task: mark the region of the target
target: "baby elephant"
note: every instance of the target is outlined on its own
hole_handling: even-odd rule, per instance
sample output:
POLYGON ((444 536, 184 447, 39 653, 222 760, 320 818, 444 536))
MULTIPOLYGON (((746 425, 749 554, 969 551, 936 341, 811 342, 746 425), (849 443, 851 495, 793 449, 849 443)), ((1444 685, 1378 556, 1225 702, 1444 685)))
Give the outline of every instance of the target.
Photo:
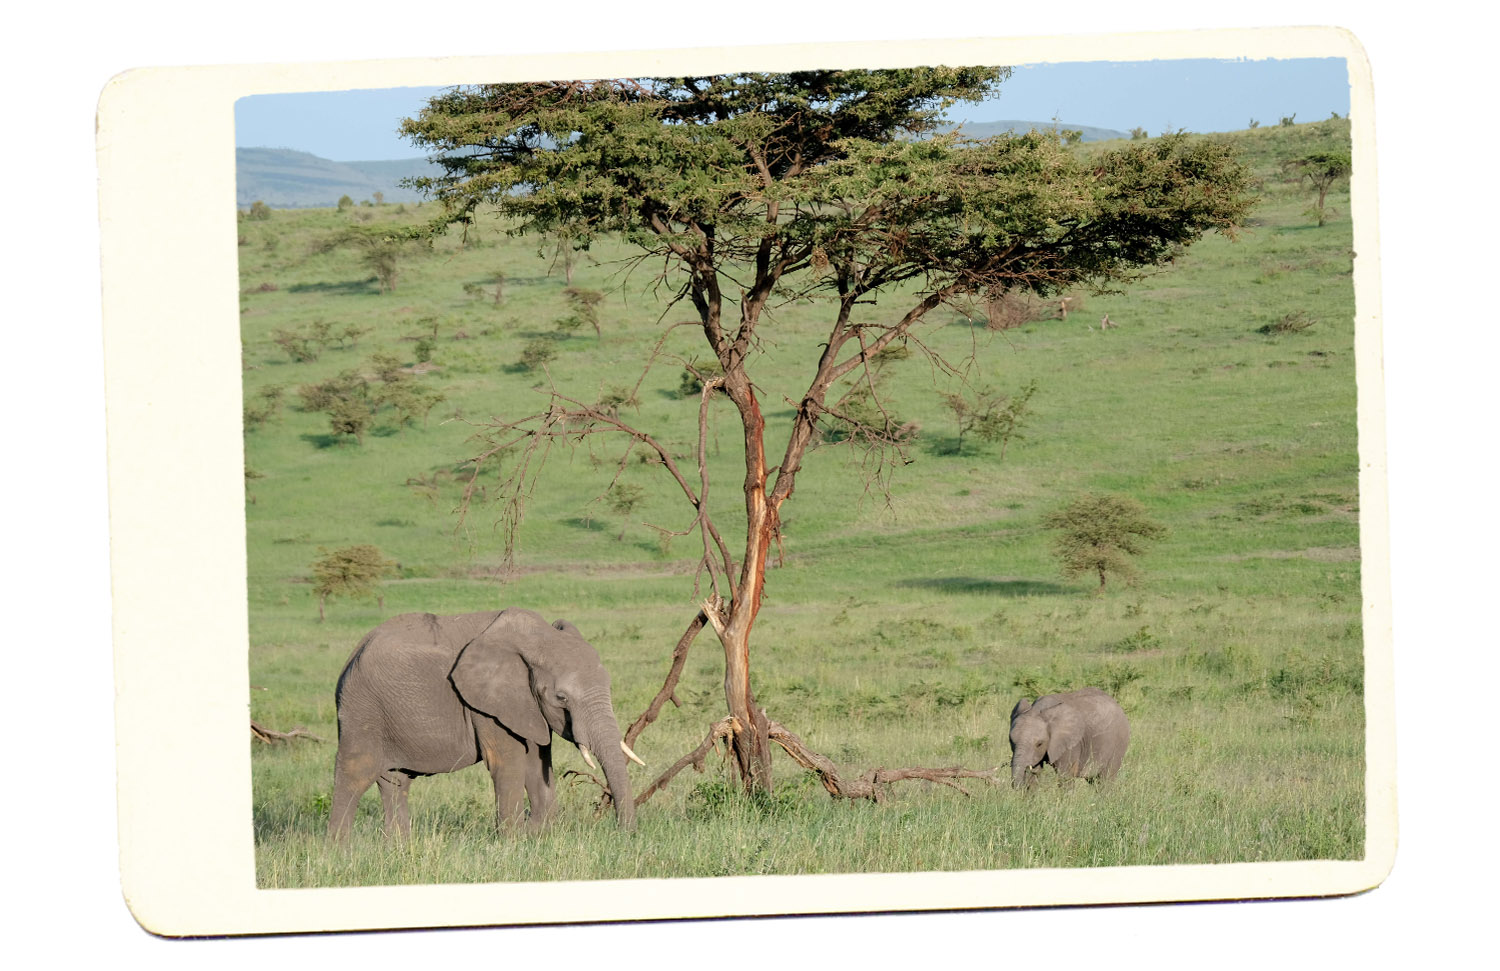
POLYGON ((1014 788, 1025 788, 1034 784, 1043 763, 1051 763, 1060 779, 1078 778, 1112 780, 1118 772, 1129 741, 1129 726, 1125 713, 1111 696, 1098 688, 1088 687, 1071 692, 1043 696, 1034 703, 1023 697, 1011 713, 1012 780, 1014 788))

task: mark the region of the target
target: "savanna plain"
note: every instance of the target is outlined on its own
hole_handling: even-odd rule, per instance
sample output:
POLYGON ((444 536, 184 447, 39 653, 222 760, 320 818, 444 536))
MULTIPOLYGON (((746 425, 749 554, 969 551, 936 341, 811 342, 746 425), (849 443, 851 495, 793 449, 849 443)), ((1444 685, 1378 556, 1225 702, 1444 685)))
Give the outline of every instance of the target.
MULTIPOLYGON (((318 245, 350 226, 416 226, 433 216, 432 204, 264 211, 240 221, 251 718, 264 727, 320 736, 252 745, 256 870, 262 887, 1107 866, 1362 858, 1365 838, 1363 655, 1351 227, 1347 186, 1330 192, 1325 226, 1307 211, 1316 194, 1279 168, 1283 159, 1349 147, 1347 119, 1229 134, 1258 178, 1258 204, 1237 241, 1210 235, 1168 269, 1112 295, 1080 293, 1065 320, 1041 305, 1034 320, 999 331, 987 327, 983 309, 941 308, 922 341, 951 362, 967 362, 970 387, 1015 394, 1034 381, 1030 418, 1007 444, 964 438, 940 394, 960 390, 916 353, 881 371, 888 406, 921 428, 903 463, 873 484, 866 454, 831 435, 807 456, 751 646, 755 692, 766 711, 854 777, 872 767, 1008 765, 1008 714, 1018 698, 1095 684, 1117 696, 1132 721, 1132 744, 1114 784, 1011 790, 1007 772, 956 789, 912 780, 887 787, 884 802, 831 800, 815 778, 778 753, 773 795, 751 801, 715 753, 642 804, 635 833, 620 833, 591 783, 562 779, 555 823, 541 834, 495 832, 491 780, 481 767, 414 782, 411 840, 385 842, 377 793, 366 793, 349 847, 326 843, 336 741, 334 682, 362 634, 398 612, 452 613, 519 606, 573 621, 605 659, 622 729, 649 704, 704 590, 695 588, 696 535, 675 536, 693 516, 661 467, 632 458, 610 492, 624 440, 553 449, 527 506, 512 569, 506 569, 495 468, 481 471, 467 515, 457 514, 486 421, 545 409, 545 383, 585 403, 612 397, 623 416, 695 465, 699 396, 682 394, 683 364, 709 353, 692 327, 672 329, 645 368, 667 325, 685 317, 622 242, 597 245, 574 265, 572 287, 599 292, 597 333, 568 296, 563 261, 494 221, 396 252, 378 274, 369 250, 318 245), (1168 530, 1143 557, 1135 586, 1061 577, 1044 517, 1087 491, 1130 495, 1168 530), (410 397, 389 397, 356 435, 336 429, 300 390, 354 371, 375 392, 393 356, 410 397), (321 621, 311 565, 330 550, 368 543, 396 564, 375 598, 331 597, 321 621)), ((698 743, 723 711, 723 656, 710 631, 693 643, 676 699, 633 745, 650 768, 632 767, 637 792, 698 743)), ((750 370, 765 408, 770 452, 812 370, 829 311, 809 301, 781 305, 750 370)), ((711 502, 732 546, 744 467, 737 418, 725 401, 710 408, 711 502)), ((555 745, 558 771, 587 768, 574 747, 555 745)))

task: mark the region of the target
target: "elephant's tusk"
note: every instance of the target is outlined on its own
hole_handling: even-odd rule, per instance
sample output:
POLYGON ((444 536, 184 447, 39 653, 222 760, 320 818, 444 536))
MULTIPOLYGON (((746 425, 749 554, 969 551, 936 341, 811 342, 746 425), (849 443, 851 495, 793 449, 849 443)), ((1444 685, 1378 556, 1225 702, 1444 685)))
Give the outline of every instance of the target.
POLYGON ((579 749, 586 763, 593 769, 598 770, 598 766, 587 746, 583 745, 578 745, 579 749))
POLYGON ((622 739, 621 744, 622 751, 630 759, 643 767, 647 766, 630 748, 622 739))

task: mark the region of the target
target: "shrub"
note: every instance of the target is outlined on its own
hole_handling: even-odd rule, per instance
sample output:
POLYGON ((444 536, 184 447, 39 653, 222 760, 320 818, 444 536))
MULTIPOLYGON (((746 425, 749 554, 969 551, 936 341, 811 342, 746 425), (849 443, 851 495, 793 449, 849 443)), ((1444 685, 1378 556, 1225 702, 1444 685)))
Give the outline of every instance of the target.
POLYGON ((1257 329, 1257 333, 1272 335, 1299 333, 1308 329, 1316 324, 1317 320, 1303 311, 1295 311, 1284 315, 1276 320, 1257 329))
POLYGON ((394 575, 398 564, 385 558, 379 549, 372 545, 354 545, 329 552, 319 546, 319 552, 327 553, 312 564, 314 591, 318 596, 320 622, 325 619, 325 604, 329 597, 339 596, 355 599, 376 597, 379 607, 383 610, 383 596, 378 587, 385 577, 394 575))
POLYGON ((302 410, 309 412, 325 411, 338 400, 349 397, 363 397, 367 392, 367 382, 357 371, 345 370, 335 377, 316 384, 301 385, 298 392, 302 402, 302 410))
POLYGON ((611 386, 603 392, 595 407, 600 411, 614 418, 618 417, 619 412, 622 407, 638 408, 640 401, 632 389, 620 386, 611 386))
POLYGON ((528 342, 523 348, 518 365, 522 370, 530 372, 543 367, 558 356, 558 351, 553 340, 542 338, 528 342))
POLYGON ((570 332, 587 323, 593 328, 597 336, 601 336, 599 317, 599 305, 605 295, 599 291, 582 289, 570 286, 563 291, 571 312, 569 316, 559 319, 556 323, 559 330, 570 332))
POLYGON ((1165 534, 1165 527, 1146 517, 1144 507, 1131 497, 1106 494, 1088 494, 1074 500, 1062 509, 1048 515, 1044 522, 1046 528, 1058 531, 1053 550, 1061 562, 1063 576, 1071 579, 1085 573, 1098 574, 1100 592, 1104 589, 1108 575, 1115 575, 1128 584, 1134 582, 1140 575, 1131 558, 1144 554, 1148 542, 1165 534))
POLYGON ((272 210, 260 200, 256 200, 252 204, 246 217, 251 220, 262 221, 271 219, 272 210))
POLYGON ((686 398, 701 395, 705 380, 723 376, 723 367, 716 361, 700 362, 695 359, 687 362, 682 372, 678 390, 679 397, 686 398))
POLYGON ((337 210, 342 211, 352 208, 354 204, 352 199, 349 195, 345 194, 340 197, 337 204, 337 210))

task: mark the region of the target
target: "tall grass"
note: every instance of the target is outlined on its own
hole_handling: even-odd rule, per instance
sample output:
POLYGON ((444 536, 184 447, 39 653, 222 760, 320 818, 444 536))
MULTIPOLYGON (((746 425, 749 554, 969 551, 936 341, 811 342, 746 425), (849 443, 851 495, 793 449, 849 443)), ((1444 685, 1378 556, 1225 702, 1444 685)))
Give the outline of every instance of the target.
MULTIPOLYGON (((694 610, 694 537, 665 541, 657 528, 685 529, 692 516, 656 467, 631 460, 621 480, 647 492, 627 520, 603 502, 618 450, 555 451, 526 512, 515 574, 502 579, 495 509, 477 504, 461 526, 455 513, 477 424, 543 406, 533 386, 549 381, 584 401, 637 381, 665 306, 647 279, 624 272, 625 247, 606 241, 578 268, 573 286, 604 291, 600 330, 555 331, 569 311, 564 282, 530 241, 508 238, 498 224, 403 255, 397 290, 385 294, 355 252, 314 250, 353 217, 333 210, 283 211, 240 228, 245 401, 284 387, 281 412, 246 432, 247 489, 252 715, 275 729, 301 725, 330 741, 257 747, 253 764, 258 881, 269 886, 1122 865, 1361 857, 1363 850, 1363 685, 1350 228, 1346 216, 1315 228, 1300 190, 1279 181, 1279 158, 1347 142, 1347 122, 1241 132, 1241 147, 1264 181, 1253 223, 1237 242, 1212 237, 1124 295, 1090 295, 1085 311, 996 333, 955 313, 925 339, 951 360, 973 359, 973 384, 1010 388, 1038 382, 1025 441, 953 451, 939 392, 953 390, 915 358, 887 369, 891 410, 924 424, 909 459, 880 490, 857 452, 830 442, 812 452, 786 515, 785 543, 752 644, 756 694, 769 713, 850 772, 913 765, 1003 766, 1008 760, 1007 715, 1018 696, 1093 684, 1115 692, 1132 719, 1132 745, 1117 783, 1014 793, 1007 786, 900 783, 883 804, 834 802, 787 758, 776 760, 776 795, 760 806, 724 797, 732 782, 712 756, 703 775, 686 772, 644 806, 632 836, 595 817, 591 786, 564 786, 557 824, 543 834, 495 834, 489 779, 479 768, 412 785, 413 840, 403 847, 383 843, 375 794, 365 797, 348 851, 324 845, 334 746, 333 682, 358 637, 390 614, 526 606, 573 620, 606 658, 622 723, 635 718, 661 684, 671 649, 694 610), (1144 561, 1144 583, 1092 596, 1089 582, 1061 580, 1041 522, 1048 512, 1087 489, 1129 493, 1170 530, 1144 561), (432 371, 411 378, 445 396, 426 421, 399 428, 388 410, 359 444, 297 406, 297 388, 368 366, 376 350, 416 363, 416 340, 435 331, 432 371), (332 601, 321 625, 308 576, 319 549, 370 542, 401 564, 380 611, 373 601, 332 601), (371 329, 355 343, 296 362, 271 336, 315 323, 371 329), (548 339, 559 353, 544 373, 518 367, 525 345, 548 339), (1293 333, 1259 329, 1295 313, 1317 322, 1293 333), (1118 329, 1089 328, 1106 312, 1118 329)), ((705 635, 694 645, 677 700, 635 746, 652 771, 636 770, 638 787, 698 743, 722 710, 722 655, 705 635)), ((767 448, 774 452, 826 319, 819 306, 782 306, 752 369, 768 414, 767 448)), ((696 439, 697 400, 678 396, 682 360, 705 356, 688 327, 675 330, 623 416, 687 455, 696 439)), ((710 460, 716 516, 730 524, 743 471, 736 421, 727 406, 713 410, 710 460)), ((420 221, 428 210, 360 209, 374 222, 420 221)), ((566 743, 557 746, 560 768, 583 767, 566 743)), ((488 472, 475 485, 493 500, 500 481, 488 472)))

